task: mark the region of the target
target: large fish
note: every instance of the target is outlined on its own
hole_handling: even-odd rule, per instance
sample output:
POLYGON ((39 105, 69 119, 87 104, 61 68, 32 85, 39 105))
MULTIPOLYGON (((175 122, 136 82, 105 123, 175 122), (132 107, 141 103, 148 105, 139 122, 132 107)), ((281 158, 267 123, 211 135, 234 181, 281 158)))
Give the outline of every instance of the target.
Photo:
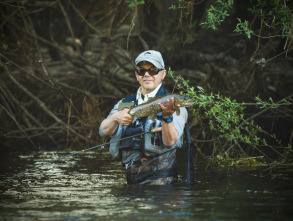
MULTIPOLYGON (((173 96, 174 100, 174 109, 179 103, 181 108, 182 107, 187 107, 192 105, 191 103, 191 99, 187 97, 178 94, 174 94, 170 93, 172 94, 167 94, 162 96, 156 97, 145 103, 136 106, 132 106, 130 109, 129 114, 136 118, 149 116, 147 117, 150 119, 155 120, 157 113, 161 112, 161 107, 157 104, 160 103, 164 106, 166 106, 167 100, 170 100, 173 96)), ((177 115, 180 115, 180 109, 176 110, 177 115)))

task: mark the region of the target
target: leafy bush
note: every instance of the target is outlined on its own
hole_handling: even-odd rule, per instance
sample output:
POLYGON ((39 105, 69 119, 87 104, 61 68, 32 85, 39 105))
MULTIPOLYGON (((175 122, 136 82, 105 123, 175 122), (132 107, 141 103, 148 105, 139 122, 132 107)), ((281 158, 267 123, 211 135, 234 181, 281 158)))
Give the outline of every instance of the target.
MULTIPOLYGON (((255 124, 252 117, 245 119, 245 115, 244 111, 247 105, 251 105, 252 104, 241 103, 219 94, 207 93, 201 86, 194 87, 189 85, 189 81, 184 79, 180 76, 176 77, 173 71, 169 68, 169 73, 181 94, 192 98, 194 107, 193 112, 193 117, 198 119, 199 121, 204 118, 207 119, 207 124, 212 135, 211 141, 213 144, 213 154, 217 159, 214 163, 221 159, 230 159, 234 157, 238 158, 244 156, 249 156, 248 152, 241 146, 245 145, 251 147, 268 160, 273 161, 260 147, 266 147, 267 150, 271 150, 276 153, 277 156, 284 160, 290 155, 288 151, 291 150, 291 146, 283 147, 281 143, 274 134, 270 134, 265 131, 259 126, 255 124), (277 147, 268 143, 264 137, 264 135, 273 139, 277 143, 277 147), (280 152, 276 148, 281 149, 280 152)), ((256 97, 257 103, 253 104, 262 108, 276 108, 280 105, 291 105, 293 104, 284 99, 277 104, 270 97, 270 102, 264 102, 258 97, 256 97)))

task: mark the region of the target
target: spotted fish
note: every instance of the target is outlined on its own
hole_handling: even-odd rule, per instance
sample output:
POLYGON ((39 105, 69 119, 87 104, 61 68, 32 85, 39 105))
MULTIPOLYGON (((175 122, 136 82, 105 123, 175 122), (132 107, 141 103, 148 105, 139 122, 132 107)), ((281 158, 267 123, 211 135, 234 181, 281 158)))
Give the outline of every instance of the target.
MULTIPOLYGON (((157 104, 160 103, 164 106, 166 106, 167 100, 170 100, 173 96, 174 100, 174 109, 179 103, 181 108, 182 107, 186 107, 191 106, 191 99, 187 97, 178 94, 174 94, 170 93, 172 94, 167 94, 162 96, 156 97, 145 103, 135 106, 131 107, 129 111, 129 114, 136 118, 149 116, 147 117, 150 119, 155 120, 157 113, 161 112, 161 107, 157 104)), ((179 108, 176 112, 177 115, 180 115, 180 110, 179 108)))

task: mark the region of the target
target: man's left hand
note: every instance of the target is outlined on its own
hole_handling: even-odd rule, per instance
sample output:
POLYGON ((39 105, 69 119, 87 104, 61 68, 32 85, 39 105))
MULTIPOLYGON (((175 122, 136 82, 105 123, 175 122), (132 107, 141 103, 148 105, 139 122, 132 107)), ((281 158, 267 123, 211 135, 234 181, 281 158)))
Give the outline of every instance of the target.
POLYGON ((173 115, 174 112, 180 108, 180 107, 179 103, 176 107, 174 103, 174 99, 173 97, 169 100, 167 100, 166 105, 167 106, 164 106, 160 103, 158 103, 158 104, 162 110, 162 113, 163 117, 168 117, 172 115, 173 115))

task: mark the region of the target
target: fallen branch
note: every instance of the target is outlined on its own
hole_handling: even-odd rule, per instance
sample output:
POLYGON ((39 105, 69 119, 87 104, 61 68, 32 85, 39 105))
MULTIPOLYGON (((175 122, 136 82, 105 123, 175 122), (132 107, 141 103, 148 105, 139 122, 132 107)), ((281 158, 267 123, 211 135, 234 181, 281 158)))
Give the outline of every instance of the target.
MULTIPOLYGON (((8 94, 10 99, 14 101, 17 105, 23 112, 24 113, 38 126, 40 127, 42 131, 47 134, 51 141, 56 145, 57 145, 57 143, 53 137, 46 128, 22 105, 15 97, 7 87, 5 86, 3 81, 1 81, 2 85, 0 88, 3 94, 9 93, 8 94)), ((22 129, 23 132, 27 131, 24 129, 22 129)), ((31 135, 30 137, 32 137, 31 135)))
POLYGON ((65 123, 49 110, 45 103, 40 100, 30 92, 23 86, 10 74, 9 75, 10 79, 23 91, 37 103, 41 109, 57 122, 57 123, 61 125, 66 129, 67 129, 74 134, 83 139, 87 141, 88 141, 88 138, 80 134, 73 129, 68 125, 65 123))

